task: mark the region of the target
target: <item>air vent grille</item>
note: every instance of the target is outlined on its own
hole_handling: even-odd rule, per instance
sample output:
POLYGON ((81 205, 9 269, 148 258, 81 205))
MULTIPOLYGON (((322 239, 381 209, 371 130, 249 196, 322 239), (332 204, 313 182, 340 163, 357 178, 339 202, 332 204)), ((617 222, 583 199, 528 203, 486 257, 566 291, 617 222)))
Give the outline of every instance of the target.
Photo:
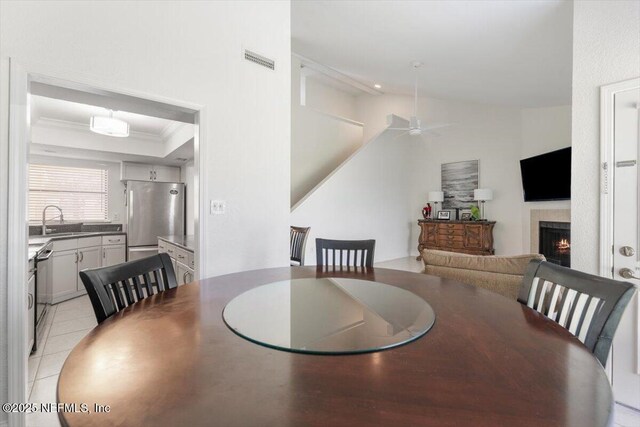
POLYGON ((251 51, 245 49, 244 54, 244 59, 270 69, 275 71, 275 61, 260 55, 251 51))

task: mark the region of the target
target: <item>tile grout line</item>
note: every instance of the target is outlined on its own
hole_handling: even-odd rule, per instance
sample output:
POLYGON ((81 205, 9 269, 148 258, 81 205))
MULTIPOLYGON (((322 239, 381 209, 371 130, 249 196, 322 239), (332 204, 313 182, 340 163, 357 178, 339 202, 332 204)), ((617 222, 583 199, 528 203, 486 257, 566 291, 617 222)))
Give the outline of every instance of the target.
MULTIPOLYGON (((50 375, 40 378, 38 378, 38 374, 42 365, 42 359, 46 356, 50 356, 58 354, 72 350, 63 350, 47 354, 44 353, 44 350, 49 340, 49 338, 67 335, 84 331, 89 331, 94 328, 90 328, 82 329, 77 331, 73 331, 58 335, 51 336, 51 331, 53 326, 56 322, 56 318, 58 313, 58 305, 56 305, 55 308, 51 314, 52 315, 52 319, 48 326, 49 329, 46 334, 43 338, 42 344, 43 352, 39 357, 40 359, 38 366, 36 370, 32 388, 29 394, 29 400, 32 394, 35 387, 35 382, 41 380, 52 377, 60 374, 60 371, 50 375)), ((88 316, 80 316, 79 318, 71 319, 62 322, 74 321, 80 318, 89 317, 93 317, 90 315, 88 316)), ((69 311, 65 310, 61 312, 69 311)))

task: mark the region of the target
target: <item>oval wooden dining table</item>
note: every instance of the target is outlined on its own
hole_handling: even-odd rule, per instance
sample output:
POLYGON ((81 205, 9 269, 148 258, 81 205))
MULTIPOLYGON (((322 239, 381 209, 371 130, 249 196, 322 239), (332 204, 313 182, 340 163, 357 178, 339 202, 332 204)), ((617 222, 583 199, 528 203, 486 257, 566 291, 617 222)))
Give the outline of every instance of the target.
POLYGON ((249 271, 202 280, 147 298, 110 317, 87 335, 70 353, 59 376, 57 402, 110 406, 106 413, 59 412, 61 423, 68 426, 340 426, 601 426, 611 424, 613 405, 612 391, 604 371, 593 355, 565 329, 525 306, 488 291, 433 276, 380 268, 357 272, 322 272, 311 266, 249 271), (381 282, 409 290, 426 300, 436 313, 436 323, 426 335, 401 347, 372 353, 349 355, 315 355, 294 353, 265 347, 239 337, 225 325, 222 315, 225 305, 239 294, 260 285, 280 280, 317 277, 350 277, 381 282))

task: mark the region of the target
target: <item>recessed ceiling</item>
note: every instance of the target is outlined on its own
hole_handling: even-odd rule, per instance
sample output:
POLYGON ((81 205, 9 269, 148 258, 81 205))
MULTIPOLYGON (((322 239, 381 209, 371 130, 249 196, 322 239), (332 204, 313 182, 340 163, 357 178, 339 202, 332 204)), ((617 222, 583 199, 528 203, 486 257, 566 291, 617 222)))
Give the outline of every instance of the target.
MULTIPOLYGON (((42 119, 55 120, 89 126, 90 119, 92 115, 105 116, 109 116, 109 110, 101 107, 62 100, 40 96, 31 95, 31 116, 32 123, 36 124, 42 119)), ((131 133, 141 133, 161 138, 164 134, 180 123, 170 120, 137 114, 124 111, 114 111, 114 117, 126 121, 130 126, 131 133)))
POLYGON ((567 105, 571 102, 572 45, 572 2, 560 0, 511 1, 292 1, 292 48, 294 52, 337 70, 372 87, 376 83, 381 84, 385 93, 411 94, 414 77, 410 63, 414 60, 424 62, 418 77, 421 94, 444 99, 454 99, 498 105, 535 106, 567 105))

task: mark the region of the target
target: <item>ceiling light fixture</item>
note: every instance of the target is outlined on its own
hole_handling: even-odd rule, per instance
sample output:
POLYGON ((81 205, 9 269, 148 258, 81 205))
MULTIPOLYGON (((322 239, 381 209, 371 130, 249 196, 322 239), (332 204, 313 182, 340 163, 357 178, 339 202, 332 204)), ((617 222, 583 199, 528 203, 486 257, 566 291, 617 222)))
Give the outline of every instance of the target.
POLYGON ((129 137, 129 124, 125 121, 114 118, 112 109, 110 111, 109 117, 101 116, 92 116, 90 122, 90 129, 92 132, 104 135, 116 137, 129 137))
POLYGON ((376 89, 380 89, 383 87, 379 84, 374 84, 374 86, 376 89))

